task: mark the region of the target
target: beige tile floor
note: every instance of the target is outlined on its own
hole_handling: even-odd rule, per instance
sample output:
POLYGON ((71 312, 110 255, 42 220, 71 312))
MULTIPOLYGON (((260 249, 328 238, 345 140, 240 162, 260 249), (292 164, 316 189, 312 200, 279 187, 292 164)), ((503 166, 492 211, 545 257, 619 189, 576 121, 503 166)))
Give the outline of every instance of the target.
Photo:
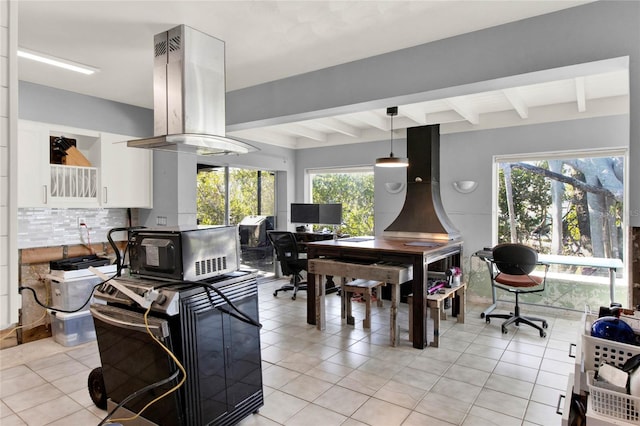
MULTIPOLYGON (((372 330, 363 330, 361 319, 364 310, 362 304, 355 303, 356 327, 341 324, 339 296, 327 296, 327 331, 320 332, 306 323, 306 292, 301 292, 294 302, 286 292, 275 298, 271 294, 282 282, 267 282, 260 285, 260 319, 263 325, 261 334, 265 404, 256 415, 252 415, 241 422, 242 426, 265 425, 343 426, 372 425, 391 426, 438 425, 545 425, 560 425, 561 421, 555 410, 559 395, 565 393, 568 375, 574 366, 568 355, 570 343, 576 340, 580 322, 580 313, 555 311, 544 313, 549 323, 548 336, 542 340, 536 331, 525 326, 512 327, 505 336, 500 331, 500 319, 488 324, 478 316, 485 306, 468 304, 465 325, 450 317, 442 323, 440 348, 413 349, 408 339, 406 303, 401 305, 400 316, 402 345, 396 348, 388 347, 388 300, 383 308, 373 307, 372 330)), ((93 342, 74 347, 62 347, 49 338, 39 341, 0 351, 0 422, 1 426, 22 425, 97 425, 106 413, 93 405, 85 388, 89 371, 100 364, 97 345, 93 342)), ((523 312, 531 312, 533 308, 524 306, 523 312)))

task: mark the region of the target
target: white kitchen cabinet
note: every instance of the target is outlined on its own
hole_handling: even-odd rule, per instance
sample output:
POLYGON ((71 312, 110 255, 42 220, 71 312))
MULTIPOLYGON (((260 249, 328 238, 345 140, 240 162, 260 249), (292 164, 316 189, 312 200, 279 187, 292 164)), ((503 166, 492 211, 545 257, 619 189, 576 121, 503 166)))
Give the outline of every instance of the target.
POLYGON ((134 138, 128 136, 105 133, 101 133, 101 179, 100 202, 101 206, 111 208, 119 207, 152 208, 152 165, 153 159, 151 150, 127 147, 126 141, 134 138))
POLYGON ((98 207, 98 169, 95 165, 99 152, 99 134, 95 132, 70 128, 70 127, 20 120, 18 134, 18 207, 98 207), (82 167, 50 164, 50 140, 51 136, 63 136, 67 138, 76 140, 76 148, 85 155, 91 163, 91 167, 82 167))
POLYGON ((42 140, 48 140, 48 132, 45 126, 31 122, 20 121, 18 129, 17 159, 18 161, 18 197, 17 199, 19 207, 41 207, 46 206, 49 201, 49 154, 48 150, 42 149, 42 140))
POLYGON ((152 152, 147 150, 128 148, 125 143, 132 137, 25 120, 20 120, 18 135, 18 207, 78 208, 99 208, 152 207, 152 152), (76 140, 76 148, 91 162, 91 167, 84 167, 50 164, 50 139, 54 135, 76 140))

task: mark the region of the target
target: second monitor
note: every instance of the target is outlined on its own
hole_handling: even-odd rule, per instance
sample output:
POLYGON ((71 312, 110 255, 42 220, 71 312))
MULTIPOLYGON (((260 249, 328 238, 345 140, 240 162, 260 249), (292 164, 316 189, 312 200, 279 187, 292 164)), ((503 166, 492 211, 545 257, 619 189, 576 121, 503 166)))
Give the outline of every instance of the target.
POLYGON ((291 203, 291 223, 312 224, 339 225, 342 223, 342 204, 337 203, 333 204, 305 203, 291 203))

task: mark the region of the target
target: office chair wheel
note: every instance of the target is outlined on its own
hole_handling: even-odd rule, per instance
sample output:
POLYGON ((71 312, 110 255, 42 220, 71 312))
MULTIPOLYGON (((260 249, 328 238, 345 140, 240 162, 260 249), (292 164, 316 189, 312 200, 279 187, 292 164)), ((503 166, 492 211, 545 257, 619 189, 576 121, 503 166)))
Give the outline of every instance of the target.
POLYGON ((294 300, 296 300, 296 295, 294 294, 291 299, 294 300))
POLYGON ((273 296, 276 297, 277 297, 277 291, 274 291, 273 296))
POLYGON ((487 316, 485 320, 488 325, 490 322, 490 318, 488 317, 487 316))
POLYGON ((540 331, 540 337, 542 338, 546 337, 546 332, 542 331, 540 331))
POLYGON ((549 328, 548 327, 548 323, 545 321, 542 322, 542 327, 545 329, 549 328))
POLYGON ((102 367, 98 367, 93 369, 90 373, 88 377, 88 388, 90 396, 96 407, 106 410, 107 408, 107 396, 104 381, 102 370, 102 367))
POLYGON ((508 329, 507 331, 506 327, 503 326, 502 328, 502 332, 503 334, 507 334, 508 333, 508 329))

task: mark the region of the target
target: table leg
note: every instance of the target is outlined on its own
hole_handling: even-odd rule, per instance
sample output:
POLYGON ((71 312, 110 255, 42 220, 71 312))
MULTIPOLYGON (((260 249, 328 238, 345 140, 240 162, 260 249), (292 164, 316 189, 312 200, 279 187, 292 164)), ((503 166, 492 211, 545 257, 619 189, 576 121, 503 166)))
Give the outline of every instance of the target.
POLYGON ((492 300, 492 304, 483 311, 480 315, 481 318, 485 318, 486 315, 492 312, 496 308, 497 304, 497 298, 495 286, 493 284, 493 274, 492 263, 489 261, 485 259, 485 261, 487 265, 491 282, 492 300))
POLYGON ((398 304, 400 300, 400 284, 391 284, 391 297, 390 320, 390 342, 391 346, 398 346, 399 342, 399 330, 397 320, 398 304))
MULTIPOLYGON (((317 325, 316 314, 316 307, 318 303, 317 299, 317 295, 318 287, 316 284, 316 275, 312 273, 308 273, 307 276, 307 323, 313 325, 317 325)), ((322 283, 321 279, 319 282, 322 283)))
POLYGON ((459 294, 460 291, 456 292, 456 297, 459 301, 458 302, 459 311, 458 313, 458 317, 457 321, 460 323, 464 323, 465 322, 466 300, 466 291, 467 289, 465 284, 464 286, 461 290, 462 292, 463 293, 459 294))
POLYGON ((439 346, 439 334, 440 318, 441 304, 440 300, 436 301, 428 300, 428 308, 430 308, 430 317, 432 318, 434 325, 434 332, 433 330, 434 340, 428 346, 437 347, 439 346))
POLYGON ((616 272, 616 268, 609 268, 610 282, 610 303, 613 303, 615 300, 615 290, 616 272))
POLYGON ((323 281, 323 276, 319 276, 319 281, 320 285, 316 285, 316 298, 316 326, 318 330, 326 330, 326 320, 325 299, 326 289, 324 285, 322 285, 323 281))

